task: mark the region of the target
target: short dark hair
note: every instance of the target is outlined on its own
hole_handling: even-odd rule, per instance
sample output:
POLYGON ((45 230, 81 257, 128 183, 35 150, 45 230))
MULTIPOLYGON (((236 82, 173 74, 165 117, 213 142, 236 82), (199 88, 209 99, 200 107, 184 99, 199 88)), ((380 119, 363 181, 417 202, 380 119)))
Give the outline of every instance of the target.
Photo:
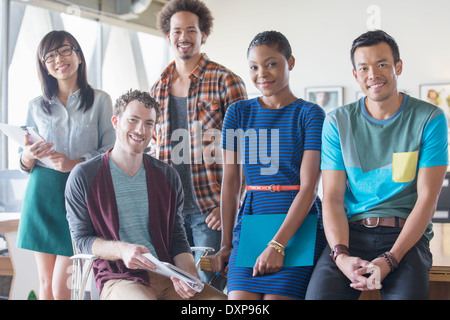
POLYGON ((113 108, 113 114, 118 116, 124 112, 127 105, 132 101, 136 100, 143 104, 147 108, 151 108, 155 109, 156 115, 156 122, 160 115, 160 105, 148 92, 130 89, 130 90, 123 94, 117 99, 115 104, 113 108))
POLYGON ((385 32, 381 30, 375 30, 373 31, 369 31, 361 35, 353 41, 351 49, 351 60, 354 70, 356 70, 354 59, 354 54, 357 48, 362 47, 367 47, 376 45, 383 42, 387 43, 390 47, 392 52, 395 64, 400 61, 400 55, 398 46, 394 38, 385 32))
POLYGON ((287 60, 292 56, 292 50, 289 42, 285 36, 281 33, 277 31, 265 31, 256 35, 251 42, 248 48, 247 52, 247 56, 252 48, 256 46, 267 45, 267 46, 276 48, 276 50, 285 56, 287 60))
POLYGON ((157 15, 157 27, 164 35, 168 35, 170 32, 170 21, 172 16, 176 13, 181 11, 185 11, 190 12, 198 16, 199 20, 199 29, 207 35, 205 36, 209 36, 212 30, 213 24, 213 17, 210 11, 206 5, 202 1, 196 0, 170 0, 157 15))

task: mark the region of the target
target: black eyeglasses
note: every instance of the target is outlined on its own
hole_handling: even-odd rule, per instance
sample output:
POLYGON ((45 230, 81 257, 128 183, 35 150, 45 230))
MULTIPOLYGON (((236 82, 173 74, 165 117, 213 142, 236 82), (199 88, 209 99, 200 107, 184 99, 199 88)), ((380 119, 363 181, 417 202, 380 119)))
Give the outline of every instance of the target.
POLYGON ((56 53, 57 53, 62 56, 69 56, 72 54, 72 50, 73 51, 77 52, 79 50, 77 49, 71 45, 64 45, 54 50, 49 52, 44 55, 43 60, 46 63, 50 63, 54 61, 56 57, 56 53))

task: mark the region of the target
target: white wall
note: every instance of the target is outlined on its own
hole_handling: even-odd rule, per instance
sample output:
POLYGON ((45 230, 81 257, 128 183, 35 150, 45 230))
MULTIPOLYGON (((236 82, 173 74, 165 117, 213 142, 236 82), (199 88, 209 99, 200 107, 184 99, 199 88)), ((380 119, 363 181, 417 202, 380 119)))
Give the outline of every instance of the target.
POLYGON ((274 30, 282 32, 290 41, 296 61, 296 66, 291 74, 291 86, 297 96, 304 97, 305 87, 318 86, 344 86, 344 103, 355 100, 356 92, 360 90, 352 75, 349 54, 352 41, 359 35, 368 30, 368 25, 379 17, 380 27, 394 37, 399 45, 401 57, 404 63, 403 73, 399 79, 399 88, 408 91, 411 95, 419 97, 419 84, 434 83, 450 83, 450 0, 444 0, 256 0, 205 0, 215 19, 213 31, 203 48, 210 58, 228 67, 243 78, 251 95, 257 93, 249 80, 246 53, 248 45, 254 36, 261 31, 274 30), (367 12, 372 5, 379 9, 379 16, 374 12, 367 12))

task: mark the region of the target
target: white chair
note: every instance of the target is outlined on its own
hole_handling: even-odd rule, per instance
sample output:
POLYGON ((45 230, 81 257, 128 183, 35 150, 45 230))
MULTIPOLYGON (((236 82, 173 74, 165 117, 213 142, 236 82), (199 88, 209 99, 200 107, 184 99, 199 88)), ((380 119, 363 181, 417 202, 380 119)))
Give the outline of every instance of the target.
POLYGON ((198 252, 204 252, 198 260, 196 264, 197 269, 205 271, 211 271, 209 270, 205 270, 205 260, 202 258, 204 258, 211 253, 215 251, 214 248, 208 247, 194 246, 196 247, 191 247, 191 249, 193 253, 198 252))
POLYGON ((94 261, 98 258, 94 255, 86 254, 76 254, 71 257, 73 261, 72 277, 71 300, 95 300, 98 295, 93 278, 92 269, 94 261), (89 295, 86 294, 86 288, 89 287, 89 295))

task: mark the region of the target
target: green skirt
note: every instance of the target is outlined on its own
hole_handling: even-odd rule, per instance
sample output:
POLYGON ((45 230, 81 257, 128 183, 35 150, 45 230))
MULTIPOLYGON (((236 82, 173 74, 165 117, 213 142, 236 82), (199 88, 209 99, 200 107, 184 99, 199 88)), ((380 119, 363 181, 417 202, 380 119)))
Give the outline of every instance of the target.
POLYGON ((69 256, 73 255, 73 248, 68 223, 66 217, 65 199, 64 194, 66 183, 69 173, 64 173, 54 170, 42 167, 36 165, 31 173, 25 194, 18 231, 17 246, 24 249, 45 253, 64 256, 69 256))

